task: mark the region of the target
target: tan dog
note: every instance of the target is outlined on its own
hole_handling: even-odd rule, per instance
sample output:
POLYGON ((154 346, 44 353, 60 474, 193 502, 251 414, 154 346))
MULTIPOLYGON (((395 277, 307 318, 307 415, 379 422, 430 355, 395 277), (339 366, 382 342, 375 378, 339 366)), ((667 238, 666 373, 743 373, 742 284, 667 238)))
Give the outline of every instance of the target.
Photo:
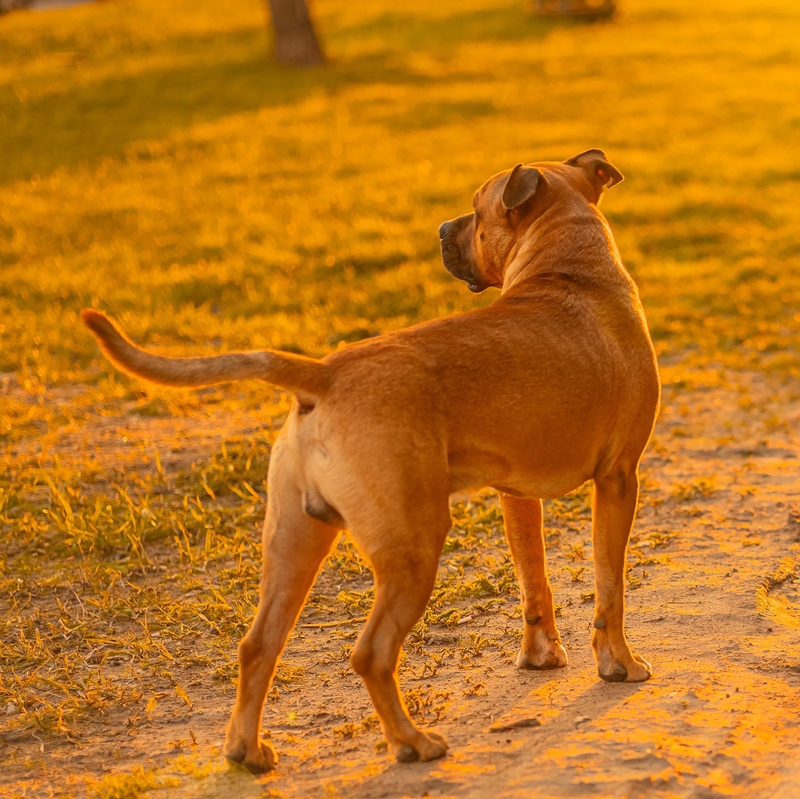
POLYGON ((642 681, 651 676, 650 664, 630 651, 623 628, 626 547, 637 504, 639 460, 651 434, 660 396, 656 361, 635 285, 622 265, 608 225, 596 207, 604 187, 623 180, 601 151, 591 150, 564 162, 520 166, 492 177, 475 195, 475 211, 440 227, 444 265, 474 291, 497 285, 503 294, 492 306, 430 322, 338 350, 320 361, 277 351, 238 353, 195 359, 171 359, 148 354, 129 342, 104 315, 87 309, 82 316, 109 357, 125 371, 166 385, 193 386, 256 377, 294 391, 297 399, 271 455, 261 597, 255 621, 239 646, 240 677, 236 703, 226 736, 225 755, 255 771, 271 769, 277 760, 272 746, 258 738, 263 706, 282 648, 339 530, 348 528, 375 572, 375 604, 350 659, 365 682, 393 752, 399 761, 428 760, 444 755, 448 745, 440 735, 418 729, 410 719, 398 687, 396 670, 403 641, 424 610, 435 581, 439 556, 451 523, 449 495, 465 489, 490 486, 500 491, 507 535, 521 587, 525 626, 518 666, 535 669, 562 666, 568 661, 556 626, 552 594, 545 567, 541 498, 560 496, 594 479, 593 532, 596 573, 596 604, 593 643, 600 676, 611 681, 642 681))

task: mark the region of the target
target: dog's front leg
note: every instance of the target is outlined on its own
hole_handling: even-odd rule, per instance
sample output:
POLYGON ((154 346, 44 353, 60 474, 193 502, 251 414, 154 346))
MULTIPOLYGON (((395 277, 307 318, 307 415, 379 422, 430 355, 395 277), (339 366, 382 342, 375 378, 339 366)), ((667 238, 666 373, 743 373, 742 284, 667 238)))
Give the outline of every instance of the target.
POLYGON ((259 736, 264 701, 276 667, 277 661, 322 563, 336 538, 338 531, 306 515, 302 509, 301 493, 288 481, 291 475, 275 474, 281 471, 276 445, 270 467, 269 497, 263 537, 264 545, 261 596, 255 620, 239 646, 239 680, 235 707, 227 730, 223 753, 230 760, 240 763, 254 773, 271 770, 278 761, 273 747, 259 736))
POLYGON ((545 546, 543 532, 543 512, 541 500, 522 499, 501 493, 505 529, 520 586, 524 623, 523 643, 517 661, 517 668, 546 669, 566 666, 567 658, 556 625, 552 591, 545 564, 545 546))
POLYGON ((595 477, 593 509, 593 541, 596 577, 596 601, 593 638, 592 643, 600 677, 609 682, 626 681, 635 682, 647 680, 652 674, 652 668, 647 661, 631 652, 624 633, 624 588, 627 545, 634 519, 638 497, 638 469, 621 466, 612 468, 595 477))

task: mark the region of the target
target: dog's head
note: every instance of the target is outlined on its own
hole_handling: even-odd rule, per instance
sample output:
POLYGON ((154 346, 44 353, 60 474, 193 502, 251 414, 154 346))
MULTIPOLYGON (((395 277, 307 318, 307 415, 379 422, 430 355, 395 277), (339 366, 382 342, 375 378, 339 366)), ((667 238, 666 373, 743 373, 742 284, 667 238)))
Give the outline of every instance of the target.
POLYGON ((604 187, 612 187, 623 180, 623 175, 608 161, 602 150, 592 149, 579 154, 562 163, 520 164, 489 179, 476 193, 473 200, 474 211, 443 223, 439 228, 444 267, 455 277, 465 281, 472 292, 478 293, 491 286, 502 287, 506 267, 517 247, 517 243, 535 220, 560 197, 570 196, 575 200, 598 205, 604 187))

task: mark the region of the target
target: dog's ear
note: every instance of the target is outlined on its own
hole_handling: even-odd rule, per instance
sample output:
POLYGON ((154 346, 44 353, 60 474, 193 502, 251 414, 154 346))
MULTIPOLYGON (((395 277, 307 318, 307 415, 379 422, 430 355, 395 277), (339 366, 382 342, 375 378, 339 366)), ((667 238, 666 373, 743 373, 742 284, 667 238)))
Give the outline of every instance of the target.
POLYGON ((502 201, 506 208, 510 210, 518 208, 535 194, 539 185, 541 175, 536 168, 528 167, 518 164, 511 171, 504 185, 502 196, 502 201))
POLYGON ((575 156, 565 161, 566 165, 574 166, 584 170, 600 191, 603 187, 610 188, 625 180, 623 176, 608 160, 604 152, 598 149, 590 149, 575 156))

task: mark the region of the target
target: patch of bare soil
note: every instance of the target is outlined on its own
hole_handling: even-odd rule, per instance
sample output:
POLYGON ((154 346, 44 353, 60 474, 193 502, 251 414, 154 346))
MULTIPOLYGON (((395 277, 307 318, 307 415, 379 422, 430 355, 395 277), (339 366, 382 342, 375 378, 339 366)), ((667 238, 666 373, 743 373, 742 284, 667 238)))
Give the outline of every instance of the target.
MULTIPOLYGON (((526 672, 513 667, 521 626, 516 596, 501 591, 478 601, 465 600, 454 624, 437 623, 411 642, 401 668, 401 683, 416 718, 448 737, 449 756, 433 763, 398 765, 387 755, 365 688, 349 667, 347 654, 361 625, 341 613, 321 619, 315 608, 305 611, 283 657, 289 678, 278 684, 265 711, 265 724, 280 755, 279 769, 261 778, 221 768, 200 779, 175 770, 174 758, 182 752, 221 766, 218 750, 233 700, 233 686, 211 680, 212 667, 175 666, 175 674, 193 673, 190 704, 165 697, 158 715, 130 724, 130 710, 107 711, 76 744, 27 740, 6 744, 0 786, 10 794, 85 793, 85 776, 146 766, 177 775, 173 786, 149 792, 152 797, 383 797, 788 797, 797 795, 796 755, 800 741, 800 503, 800 383, 768 381, 762 374, 729 374, 708 387, 668 386, 654 441, 644 458, 642 503, 629 558, 627 621, 631 645, 654 665, 654 678, 645 684, 606 684, 598 679, 590 648, 593 589, 592 547, 587 513, 563 514, 553 502, 547 519, 548 559, 569 666, 556 671, 526 672)), ((329 564, 311 597, 336 599, 344 582, 329 564)), ((486 538, 484 556, 507 564, 507 550, 498 524, 486 538)), ((112 659, 103 669, 125 669, 112 659)))

